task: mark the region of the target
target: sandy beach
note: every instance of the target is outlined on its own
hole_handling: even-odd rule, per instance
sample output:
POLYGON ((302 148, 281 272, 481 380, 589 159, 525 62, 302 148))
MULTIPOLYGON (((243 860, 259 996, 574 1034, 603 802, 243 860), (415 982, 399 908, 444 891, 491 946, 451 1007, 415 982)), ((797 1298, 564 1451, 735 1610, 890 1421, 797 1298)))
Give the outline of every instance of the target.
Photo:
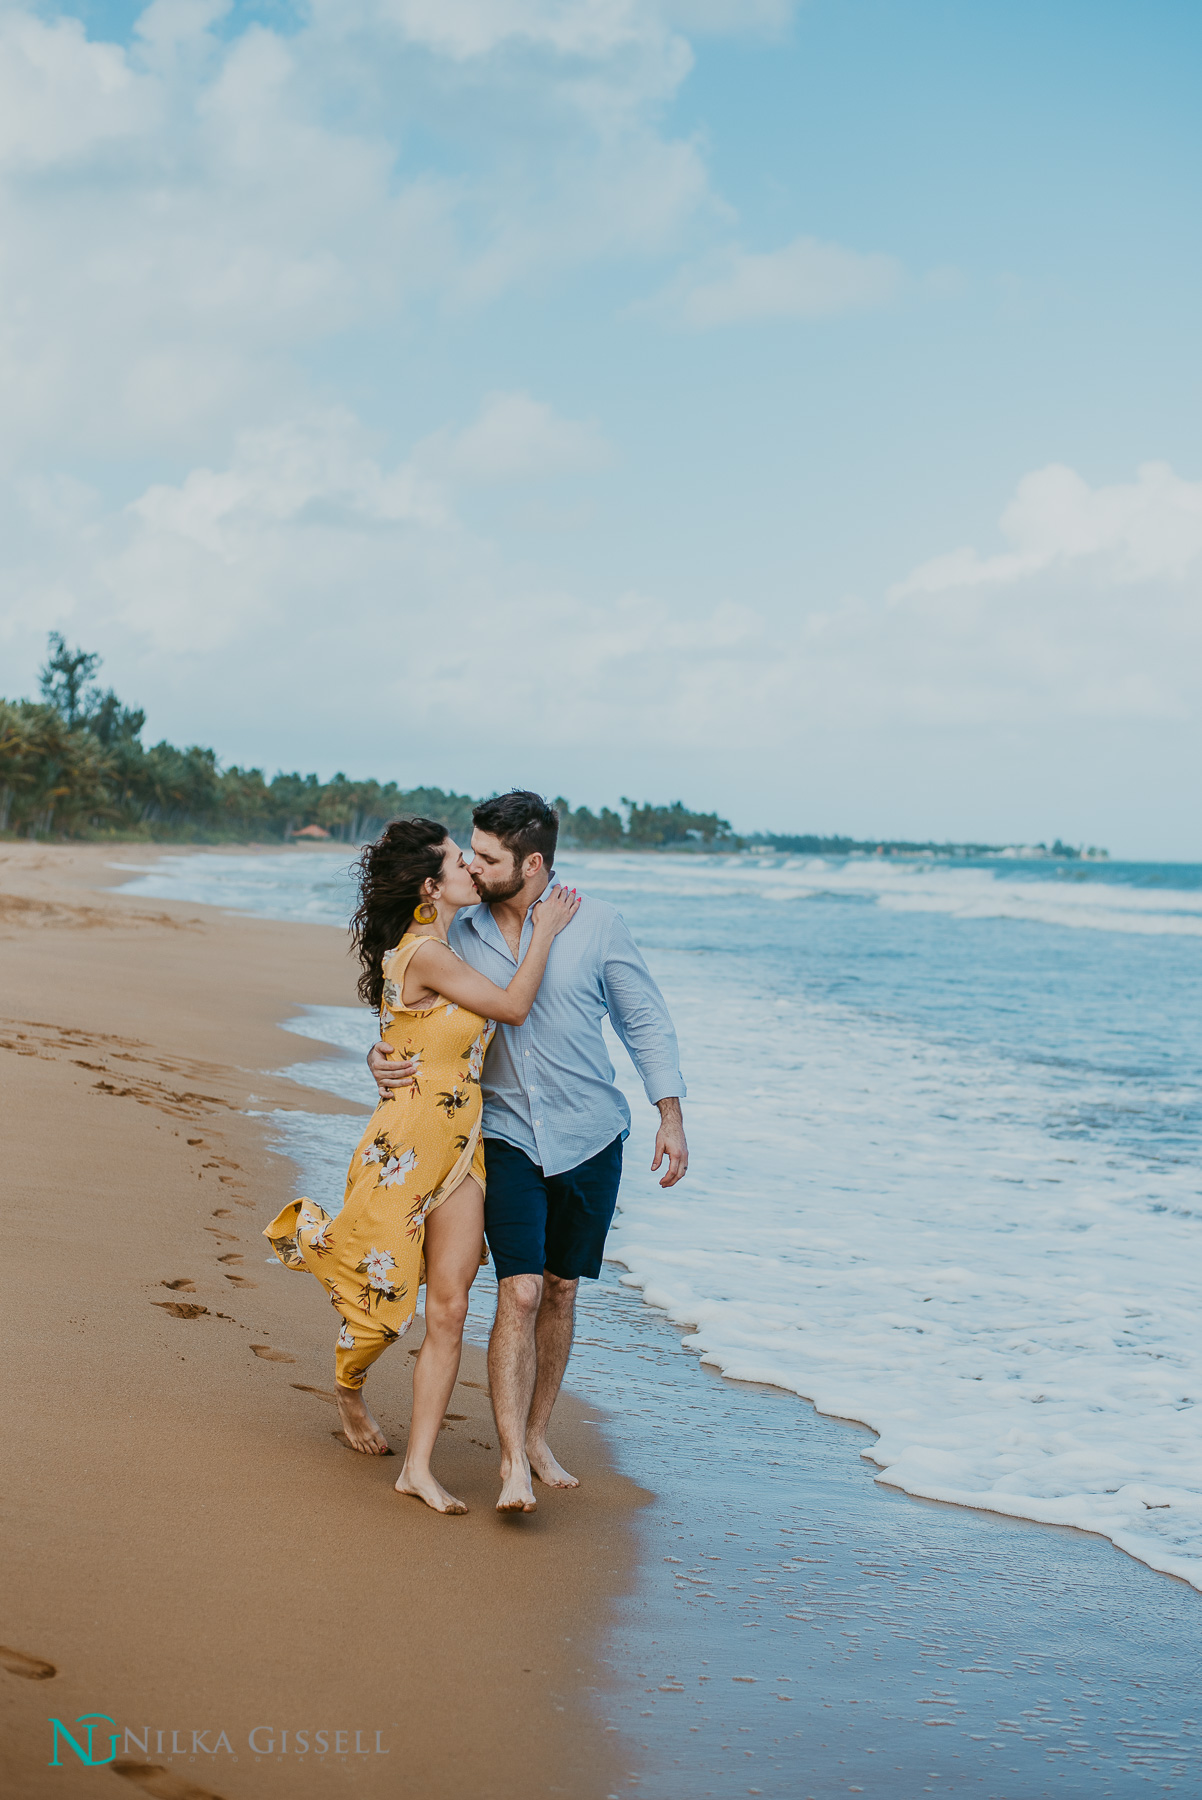
MULTIPOLYGON (((114 1771, 161 1800, 331 1792, 489 1796, 610 1793, 617 1768, 591 1701, 610 1676, 597 1657, 614 1598, 630 1586, 640 1488, 614 1471, 590 1411, 565 1394, 556 1442, 585 1484, 577 1494, 541 1494, 538 1515, 521 1521, 497 1517, 494 1439, 479 1348, 469 1349, 444 1436, 439 1473, 472 1507, 468 1517, 445 1519, 392 1492, 399 1459, 363 1459, 339 1443, 331 1394, 333 1324, 315 1284, 266 1269, 261 1227, 291 1194, 292 1166, 268 1149, 261 1113, 351 1109, 269 1073, 307 1053, 277 1027, 296 1004, 351 1005, 355 985, 342 934, 330 927, 278 924, 104 892, 151 849, 0 847, 0 965, 3 969, 5 1341, 8 1405, 3 1788, 14 1797, 93 1791, 69 1744, 52 1767, 52 1717, 83 1739, 82 1715, 107 1714, 121 1734, 114 1771)), ((380 1369, 371 1396, 394 1445, 403 1443, 412 1338, 380 1369)), ((100 1721, 94 1755, 107 1756, 110 1726, 100 1721)))

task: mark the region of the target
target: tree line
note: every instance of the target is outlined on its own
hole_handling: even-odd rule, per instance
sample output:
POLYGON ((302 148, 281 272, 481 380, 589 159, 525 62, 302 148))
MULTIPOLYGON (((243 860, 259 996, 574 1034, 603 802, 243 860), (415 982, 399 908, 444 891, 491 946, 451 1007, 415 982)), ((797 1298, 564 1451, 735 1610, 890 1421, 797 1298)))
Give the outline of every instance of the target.
MULTIPOLYGON (((766 849, 783 854, 842 856, 869 854, 884 855, 934 855, 943 857, 982 858, 1012 853, 1018 847, 994 844, 872 839, 858 840, 846 836, 792 835, 769 833, 758 833, 744 840, 746 846, 766 849)), ((1057 838, 1051 846, 1043 842, 1021 847, 1026 853, 1058 859, 1107 859, 1108 851, 1095 846, 1073 846, 1057 838)))
MULTIPOLYGON (((96 654, 69 647, 60 633, 51 633, 47 661, 40 673, 40 700, 0 700, 0 831, 34 837, 129 837, 196 842, 288 840, 312 825, 345 843, 360 843, 377 835, 392 817, 417 813, 436 817, 465 842, 471 828, 473 797, 430 787, 408 788, 338 773, 324 783, 316 776, 221 765, 213 748, 142 743, 145 715, 93 681, 101 660, 96 654)), ((565 847, 661 849, 693 843, 712 848, 740 848, 728 822, 714 813, 694 813, 677 801, 667 806, 623 800, 624 815, 605 806, 597 813, 558 797, 562 839, 565 847)))

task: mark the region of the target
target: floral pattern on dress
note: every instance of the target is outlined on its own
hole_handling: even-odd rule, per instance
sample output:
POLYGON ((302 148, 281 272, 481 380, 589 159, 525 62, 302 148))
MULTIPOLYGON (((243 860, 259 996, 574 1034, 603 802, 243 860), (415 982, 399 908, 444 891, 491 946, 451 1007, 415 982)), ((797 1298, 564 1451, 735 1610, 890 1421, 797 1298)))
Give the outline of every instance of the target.
POLYGON ((443 1196, 443 1187, 437 1187, 426 1194, 417 1196, 412 1205, 406 1224, 406 1235, 411 1239, 416 1238, 422 1231, 426 1217, 431 1209, 436 1206, 443 1196))
POLYGON ((360 1153, 360 1160, 363 1165, 378 1165, 377 1185, 388 1187, 400 1185, 416 1166, 418 1161, 416 1152, 412 1147, 399 1152, 395 1150, 386 1133, 380 1132, 360 1153))
MULTIPOLYGON (((408 1061, 414 1063, 412 1085, 406 1088, 389 1089, 381 1097, 382 1103, 406 1097, 412 1101, 421 1097, 422 1048, 407 1042, 404 1046, 399 1048, 394 1043, 390 1046, 397 1050, 397 1061, 408 1061)), ((386 1038, 386 1027, 383 1012, 381 1018, 381 1037, 386 1038)))
POLYGON ((320 1257, 330 1255, 331 1249, 327 1235, 333 1220, 322 1211, 311 1211, 308 1205, 302 1203, 297 1229, 298 1249, 302 1232, 307 1234, 303 1243, 312 1253, 320 1257))
POLYGON ((495 1022, 486 1020, 486 1027, 474 1040, 470 1046, 467 1055, 467 1068, 462 1080, 479 1085, 485 1055, 495 1030, 495 1022))
POLYGON ((282 1263, 291 1268, 304 1269, 307 1265, 301 1252, 295 1233, 290 1235, 269 1236, 269 1240, 276 1255, 282 1263))
POLYGON ((416 1153, 412 1148, 404 1152, 391 1155, 381 1167, 379 1177, 379 1186, 386 1187, 401 1185, 410 1172, 417 1166, 418 1159, 416 1153))
POLYGON ((407 1283, 394 1286, 390 1278, 392 1272, 397 1266, 391 1253, 372 1246, 356 1267, 356 1273, 364 1275, 365 1280, 358 1296, 359 1303, 368 1313, 383 1300, 395 1304, 407 1291, 407 1283))

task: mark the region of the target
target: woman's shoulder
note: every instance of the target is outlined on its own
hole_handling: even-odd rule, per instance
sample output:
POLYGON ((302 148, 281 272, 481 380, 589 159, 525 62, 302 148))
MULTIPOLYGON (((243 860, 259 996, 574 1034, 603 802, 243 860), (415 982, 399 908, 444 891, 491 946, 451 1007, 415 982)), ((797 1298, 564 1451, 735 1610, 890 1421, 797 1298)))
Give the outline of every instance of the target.
POLYGON ((415 949, 419 944, 428 940, 424 935, 411 932, 405 932, 397 944, 383 953, 382 962, 386 963, 397 956, 403 951, 415 949))

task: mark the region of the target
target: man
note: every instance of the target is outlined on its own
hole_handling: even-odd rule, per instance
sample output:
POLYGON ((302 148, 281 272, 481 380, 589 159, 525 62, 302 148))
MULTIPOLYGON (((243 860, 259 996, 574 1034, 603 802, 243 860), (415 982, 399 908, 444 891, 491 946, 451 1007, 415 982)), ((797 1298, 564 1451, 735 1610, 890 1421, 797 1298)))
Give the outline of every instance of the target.
MULTIPOLYGON (((489 1347, 489 1380, 501 1451, 501 1511, 534 1511, 531 1470, 548 1486, 571 1488, 579 1482, 562 1468, 547 1445, 547 1429, 571 1351, 578 1280, 598 1278, 618 1192, 630 1108, 617 1086, 601 1030, 606 1013, 639 1069, 649 1101, 661 1112, 652 1170, 668 1160, 660 1185, 669 1188, 681 1179, 689 1163, 680 1103, 685 1093, 675 1032, 663 999, 619 914, 604 902, 587 897, 572 923, 554 942, 537 1000, 524 1026, 499 1026, 484 1062, 482 1078, 486 1171, 485 1228, 498 1279, 497 1311, 489 1347)), ((532 792, 514 791, 476 806, 468 869, 484 904, 460 912, 449 934, 453 950, 497 985, 507 986, 530 941, 532 911, 552 884, 559 819, 550 804, 532 792)), ((390 1048, 378 1043, 367 1059, 381 1093, 412 1081, 413 1065, 389 1063, 390 1048)))

